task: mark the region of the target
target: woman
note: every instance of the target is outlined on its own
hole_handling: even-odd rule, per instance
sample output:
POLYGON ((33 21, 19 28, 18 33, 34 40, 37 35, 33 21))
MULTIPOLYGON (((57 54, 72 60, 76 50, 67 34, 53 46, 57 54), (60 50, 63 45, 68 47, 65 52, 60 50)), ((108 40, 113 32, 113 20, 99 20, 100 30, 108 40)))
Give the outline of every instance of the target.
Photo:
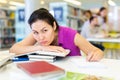
POLYGON ((86 10, 83 14, 84 18, 84 22, 85 21, 89 20, 92 15, 92 12, 90 10, 86 10))
POLYGON ((18 54, 21 54, 33 51, 41 50, 50 51, 65 52, 65 49, 70 49, 71 52, 70 52, 69 56, 74 56, 81 55, 80 52, 80 48, 87 56, 87 60, 90 61, 99 61, 103 56, 103 52, 99 49, 93 46, 87 41, 79 34, 76 31, 66 27, 59 26, 58 24, 51 14, 46 9, 42 8, 33 12, 30 17, 28 22, 32 30, 32 34, 31 32, 30 35, 20 42, 19 42, 15 44, 10 48, 10 52, 18 54), (37 41, 38 45, 35 45, 37 41))
POLYGON ((105 7, 101 7, 99 10, 98 15, 98 20, 99 24, 102 28, 102 30, 103 28, 106 33, 107 31, 106 35, 108 33, 109 29, 107 22, 107 16, 108 12, 106 8, 105 7))
POLYGON ((100 19, 99 23, 102 24, 107 22, 107 9, 105 7, 101 7, 98 13, 98 15, 100 19))

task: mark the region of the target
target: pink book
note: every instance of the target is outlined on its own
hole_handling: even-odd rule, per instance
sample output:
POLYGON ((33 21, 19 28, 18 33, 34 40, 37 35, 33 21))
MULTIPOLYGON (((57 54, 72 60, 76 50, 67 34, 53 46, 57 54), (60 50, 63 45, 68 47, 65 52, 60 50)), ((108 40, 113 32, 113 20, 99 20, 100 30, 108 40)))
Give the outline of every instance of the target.
POLYGON ((45 61, 36 61, 34 62, 29 62, 25 63, 27 62, 23 63, 18 63, 17 66, 27 73, 32 76, 39 76, 43 77, 48 76, 53 76, 61 74, 64 74, 65 73, 64 69, 58 67, 45 61))

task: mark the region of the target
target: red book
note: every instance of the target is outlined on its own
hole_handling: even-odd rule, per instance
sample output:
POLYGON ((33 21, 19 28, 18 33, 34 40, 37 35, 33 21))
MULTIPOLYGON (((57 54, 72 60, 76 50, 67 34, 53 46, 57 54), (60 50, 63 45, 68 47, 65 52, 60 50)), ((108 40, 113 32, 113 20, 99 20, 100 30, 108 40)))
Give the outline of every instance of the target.
POLYGON ((57 76, 65 73, 65 71, 63 69, 56 66, 45 61, 36 61, 34 62, 29 62, 25 63, 27 62, 23 63, 18 63, 17 66, 22 69, 22 70, 26 72, 32 76, 37 76, 44 77, 49 76, 49 77, 54 76, 58 75, 57 76))

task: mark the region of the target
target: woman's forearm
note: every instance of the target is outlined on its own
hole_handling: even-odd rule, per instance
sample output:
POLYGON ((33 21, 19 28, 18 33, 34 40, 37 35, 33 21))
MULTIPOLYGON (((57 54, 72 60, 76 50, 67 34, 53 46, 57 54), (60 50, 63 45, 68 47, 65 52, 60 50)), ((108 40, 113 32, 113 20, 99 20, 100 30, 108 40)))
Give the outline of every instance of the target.
POLYGON ((43 49, 40 47, 42 46, 32 46, 34 45, 28 46, 24 46, 18 45, 14 45, 14 46, 10 48, 9 52, 11 53, 15 53, 17 55, 26 53, 35 51, 43 49))

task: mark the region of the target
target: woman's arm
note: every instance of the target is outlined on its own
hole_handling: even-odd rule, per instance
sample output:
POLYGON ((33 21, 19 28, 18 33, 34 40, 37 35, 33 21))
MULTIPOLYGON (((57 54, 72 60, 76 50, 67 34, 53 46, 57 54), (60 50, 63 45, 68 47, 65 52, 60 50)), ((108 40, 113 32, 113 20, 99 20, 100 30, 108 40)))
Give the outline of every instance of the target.
POLYGON ((15 44, 10 48, 9 52, 11 53, 15 53, 16 55, 26 53, 40 50, 51 51, 62 52, 66 52, 62 47, 56 46, 48 46, 50 45, 46 46, 34 45, 36 42, 36 40, 34 39, 32 34, 30 34, 30 35, 21 41, 15 44))
POLYGON ((99 49, 95 47, 91 44, 79 34, 77 33, 75 36, 74 43, 75 41, 75 45, 79 47, 79 49, 81 49, 87 56, 87 60, 90 61, 99 61, 103 56, 103 52, 99 49))
POLYGON ((34 39, 32 34, 30 34, 30 35, 26 37, 26 38, 19 42, 14 44, 10 49, 9 52, 12 53, 20 54, 32 51, 38 50, 40 47, 39 46, 35 47, 37 46, 32 46, 36 43, 35 39, 34 39))

